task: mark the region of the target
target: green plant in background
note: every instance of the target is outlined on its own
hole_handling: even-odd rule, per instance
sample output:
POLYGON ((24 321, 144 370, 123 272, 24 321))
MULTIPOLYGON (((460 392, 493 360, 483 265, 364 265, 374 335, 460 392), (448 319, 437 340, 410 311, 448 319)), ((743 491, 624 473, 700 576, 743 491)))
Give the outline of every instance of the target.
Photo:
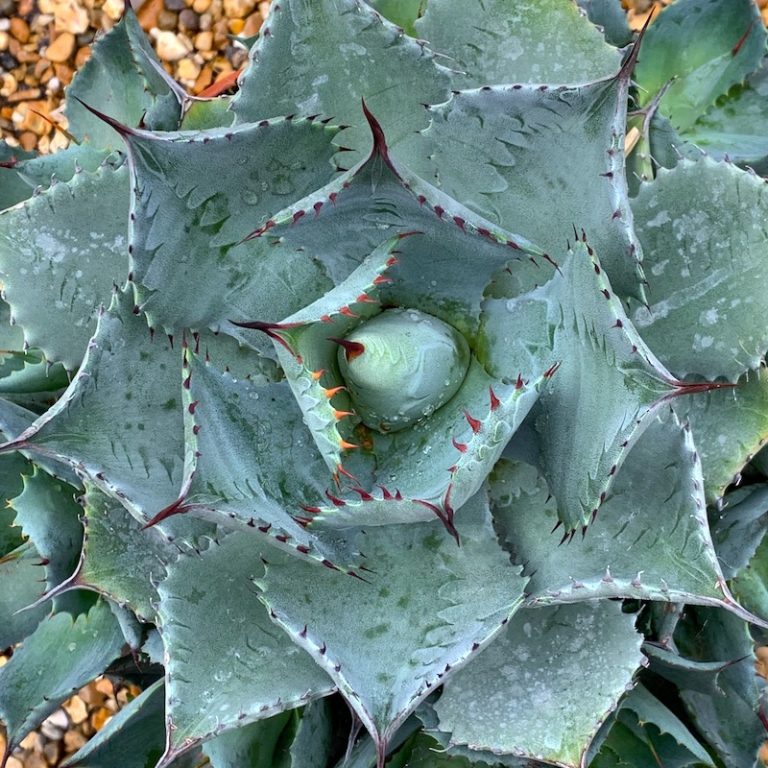
POLYGON ((0 427, 6 440, 0 462, 7 507, 0 511, 0 648, 19 645, 0 673, 0 711, 11 751, 75 690, 105 671, 140 681, 145 690, 71 759, 68 766, 284 766, 294 768, 393 766, 752 766, 764 735, 763 684, 754 671, 754 645, 768 625, 768 460, 760 448, 768 435, 766 182, 747 166, 766 155, 761 80, 767 32, 750 0, 677 0, 634 46, 618 2, 560 0, 387 2, 282 0, 273 4, 234 97, 194 101, 165 76, 131 12, 102 40, 68 91, 67 118, 77 143, 51 157, 2 148, 0 258, 5 298, 0 369, 0 427), (627 119, 641 137, 625 163, 627 119))

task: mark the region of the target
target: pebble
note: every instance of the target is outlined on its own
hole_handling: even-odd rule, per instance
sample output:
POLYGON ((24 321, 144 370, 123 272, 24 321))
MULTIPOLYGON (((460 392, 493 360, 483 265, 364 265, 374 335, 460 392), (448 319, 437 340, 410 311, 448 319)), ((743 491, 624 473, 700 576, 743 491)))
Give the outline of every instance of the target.
POLYGON ((223 0, 224 10, 226 16, 231 19, 240 18, 238 19, 243 19, 254 11, 256 4, 255 0, 223 0))
POLYGON ((43 11, 53 14, 55 27, 57 31, 75 34, 83 34, 89 27, 89 18, 87 10, 73 0, 54 0, 50 11, 43 11))
POLYGON ((213 44, 213 34, 209 31, 203 31, 195 36, 194 41, 195 48, 199 51, 206 52, 212 50, 213 44))
POLYGON ((70 701, 64 704, 64 708, 73 723, 78 724, 87 719, 88 712, 86 704, 80 696, 74 696, 70 701))
POLYGON ((64 745, 66 752, 71 753, 81 748, 86 743, 87 739, 81 732, 72 730, 64 734, 64 745))
POLYGON ((75 39, 73 34, 69 32, 62 32, 45 50, 44 55, 49 61, 58 62, 63 62, 68 60, 74 51, 75 45, 75 39))
POLYGON ((179 22, 182 27, 191 32, 197 32, 200 28, 200 18, 191 8, 186 8, 179 13, 179 22))
POLYGON ((194 0, 192 7, 195 12, 199 14, 206 13, 204 12, 208 11, 211 5, 211 0, 194 0))
POLYGON ((177 75, 181 80, 188 81, 195 81, 200 73, 201 66, 193 60, 189 58, 186 58, 179 61, 177 69, 177 75))
POLYGON ((186 46, 184 40, 178 35, 170 31, 158 31, 156 37, 157 54, 161 60, 171 62, 179 61, 187 55, 191 48, 186 46))
POLYGON ((123 0, 107 0, 102 7, 103 12, 113 21, 117 21, 121 18, 124 11, 124 4, 123 0))
POLYGON ((164 9, 159 12, 157 22, 157 27, 162 30, 169 31, 175 30, 178 24, 178 13, 164 9))
POLYGON ((0 32, 0 51, 4 51, 8 49, 9 37, 8 33, 3 31, 4 32, 0 32))
POLYGON ((15 17, 10 20, 10 34, 22 44, 28 42, 30 38, 30 31, 29 26, 26 21, 17 17, 15 17))

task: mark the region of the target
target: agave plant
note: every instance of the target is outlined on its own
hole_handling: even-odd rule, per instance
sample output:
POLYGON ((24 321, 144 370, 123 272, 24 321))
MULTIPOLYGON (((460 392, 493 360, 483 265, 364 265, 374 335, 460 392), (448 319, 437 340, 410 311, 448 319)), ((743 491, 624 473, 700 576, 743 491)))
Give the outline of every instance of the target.
POLYGON ((634 43, 618 2, 610 0, 430 1, 284 0, 273 3, 234 96, 194 100, 166 76, 131 11, 102 39, 66 94, 71 147, 52 156, 34 156, 3 146, 0 258, 5 301, 0 382, 1 469, 8 506, 0 511, 0 645, 14 650, 0 674, 0 714, 8 733, 6 757, 75 690, 104 672, 140 681, 144 691, 65 765, 134 768, 284 766, 291 768, 473 766, 754 766, 764 733, 763 684, 754 673, 754 646, 768 625, 768 460, 760 448, 768 436, 766 182, 749 166, 768 154, 756 115, 767 112, 760 86, 767 34, 752 0, 677 0, 634 43))

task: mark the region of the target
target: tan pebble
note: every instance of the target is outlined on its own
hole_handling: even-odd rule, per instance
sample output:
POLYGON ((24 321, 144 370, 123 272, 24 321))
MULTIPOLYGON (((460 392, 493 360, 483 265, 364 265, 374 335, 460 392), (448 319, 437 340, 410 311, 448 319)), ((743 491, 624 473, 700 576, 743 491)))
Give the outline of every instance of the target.
POLYGON ((213 74, 209 65, 204 66, 195 82, 192 90, 196 94, 201 92, 211 84, 213 80, 213 74))
POLYGON ((211 5, 211 0, 194 0, 192 7, 195 12, 199 14, 204 13, 208 11, 211 5))
POLYGON ((181 80, 190 81, 195 81, 200 73, 201 67, 191 59, 185 58, 178 62, 177 75, 181 80))
POLYGON ((46 14, 55 14, 55 10, 58 3, 54 0, 38 0, 38 7, 41 13, 46 14))
MULTIPOLYGON (((18 759, 14 757, 10 757, 6 764, 6 768, 25 768, 24 764, 18 759)), ((34 147, 30 147, 31 150, 34 147)))
POLYGON ((65 733, 63 743, 64 741, 64 748, 66 753, 71 753, 76 751, 82 747, 87 741, 87 737, 78 731, 71 730, 65 733))
POLYGON ((21 17, 27 17, 34 9, 34 0, 19 0, 17 8, 17 15, 21 17))
POLYGON ((46 744, 43 749, 43 754, 48 765, 58 765, 62 754, 62 741, 53 741, 46 744))
POLYGON ((114 21, 118 21, 122 16, 124 9, 124 4, 123 0, 107 0, 102 7, 102 11, 111 19, 114 21))
POLYGON ((74 51, 75 43, 75 39, 73 34, 69 32, 62 32, 45 50, 44 54, 45 58, 52 62, 61 63, 68 60, 74 51))
POLYGON ((228 28, 231 34, 235 35, 239 35, 243 30, 245 25, 245 21, 241 18, 236 18, 228 20, 228 28))
MULTIPOLYGON (((50 152, 50 148, 51 142, 49 136, 45 136, 39 137, 38 142, 36 148, 39 153, 43 154, 47 154, 50 152)), ((56 742, 50 742, 53 743, 58 743, 56 742)))
POLYGON ((26 102, 40 99, 41 94, 40 89, 35 89, 26 88, 20 89, 8 97, 8 101, 11 103, 26 102))
POLYGON ((68 32, 72 34, 81 34, 87 31, 89 27, 89 18, 87 10, 73 0, 61 0, 55 3, 53 10, 56 30, 60 32, 68 32))
POLYGON ((137 12, 137 16, 140 24, 145 31, 158 26, 157 21, 159 14, 164 9, 163 0, 148 0, 142 3, 137 12))
POLYGON ((34 133, 30 132, 24 132, 19 135, 19 141, 20 145, 24 150, 28 151, 32 151, 36 147, 37 141, 37 137, 34 133))
POLYGON ((83 734, 87 737, 91 736, 96 732, 89 720, 81 724, 80 728, 83 734))
POLYGON ((111 718, 113 714, 110 710, 104 707, 101 707, 92 714, 90 720, 91 724, 96 731, 101 730, 111 718))
POLYGON ((19 746, 24 750, 33 751, 42 751, 44 740, 40 734, 36 732, 31 732, 21 742, 19 746))
POLYGON ((49 141, 49 152, 53 153, 69 147, 69 139, 66 134, 65 134, 60 131, 55 131, 49 141))
POLYGON ((75 56, 75 68, 78 69, 82 67, 86 61, 90 58, 91 52, 90 46, 84 46, 86 47, 79 48, 75 56))
POLYGON ((263 23, 263 20, 260 13, 256 12, 251 14, 246 20, 244 27, 241 34, 245 37, 250 37, 258 33, 263 23))
POLYGON ((64 64, 54 64, 54 69, 55 75, 63 85, 67 85, 71 82, 73 75, 73 70, 68 66, 64 64))
POLYGON ((91 683, 80 690, 79 695, 82 700, 93 707, 99 706, 104 702, 105 694, 97 689, 94 683, 91 683))
POLYGON ((53 71, 49 63, 44 59, 39 59, 35 64, 33 70, 33 75, 38 81, 42 81, 49 78, 42 78, 47 69, 51 72, 48 77, 50 77, 53 71))
POLYGON ((113 713, 117 712, 119 708, 117 697, 114 698, 110 698, 105 701, 104 706, 113 713))
POLYGON ((223 0, 224 12, 229 19, 238 18, 243 19, 251 13, 252 13, 256 6, 255 0, 223 0))
POLYGON ((109 678, 103 677, 95 681, 94 685, 95 689, 106 696, 110 696, 114 695, 114 686, 112 682, 109 678))
POLYGON ((194 39, 195 48, 199 51, 209 51, 212 49, 213 41, 213 34, 209 31, 205 31, 197 34, 194 39))
POLYGON ((206 31, 210 30, 212 26, 213 22, 213 17, 209 12, 201 14, 199 22, 201 30, 206 31))
POLYGON ((78 696, 74 696, 62 706, 65 710, 74 724, 78 724, 87 719, 88 712, 87 707, 83 699, 78 696))
POLYGON ((191 49, 186 46, 182 38, 170 31, 160 31, 157 35, 156 43, 157 47, 157 53, 161 60, 166 61, 178 61, 186 56, 191 49))
POLYGON ((48 764, 44 756, 40 753, 36 753, 26 754, 24 761, 24 768, 48 768, 48 764))
POLYGON ((29 26, 25 20, 14 16, 10 21, 10 34, 17 40, 22 43, 28 42, 30 37, 30 31, 29 26))
POLYGON ((12 74, 8 73, 3 75, 0 81, 2 84, 0 87, 0 97, 4 97, 7 98, 14 93, 15 93, 18 87, 18 83, 16 79, 12 74))
POLYGON ((8 49, 9 41, 9 36, 8 32, 0 31, 0 51, 4 51, 8 49))
POLYGON ((258 9, 263 19, 266 19, 269 11, 270 2, 267 0, 263 0, 258 3, 258 9))

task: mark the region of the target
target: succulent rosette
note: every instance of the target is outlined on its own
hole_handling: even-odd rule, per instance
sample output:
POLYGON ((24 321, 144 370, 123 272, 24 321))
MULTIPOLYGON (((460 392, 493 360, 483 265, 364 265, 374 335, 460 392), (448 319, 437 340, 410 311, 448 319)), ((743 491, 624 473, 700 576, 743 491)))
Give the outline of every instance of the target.
POLYGON ((340 759, 338 693, 352 712, 348 765, 641 766, 661 755, 673 765, 745 766, 762 736, 748 627, 767 626, 762 589, 765 463, 758 451, 767 436, 764 181, 740 166, 695 154, 690 143, 728 115, 720 97, 752 100, 767 35, 751 1, 679 0, 646 32, 650 61, 630 35, 610 3, 583 2, 606 36, 569 0, 407 3, 287 0, 273 4, 234 97, 195 101, 164 75, 130 8, 70 86, 66 114, 76 143, 54 157, 26 157, 4 148, 0 249, 7 353, 0 362, 0 461, 10 507, 0 514, 0 647, 23 643, 0 673, 0 710, 11 751, 72 692, 107 668, 125 673, 126 644, 152 683, 68 765, 114 764, 130 742, 135 766, 193 766, 203 752, 216 768, 250 765, 330 766, 340 759), (689 5, 727 32, 701 42, 690 61, 658 55, 660 44, 678 27, 676 7, 689 5), (728 707, 738 707, 739 733, 722 726, 728 707), (745 489, 729 487, 742 470, 751 479, 745 489), (627 139, 628 122, 639 138, 635 155, 627 139), (665 84, 679 69, 686 86, 665 84))

